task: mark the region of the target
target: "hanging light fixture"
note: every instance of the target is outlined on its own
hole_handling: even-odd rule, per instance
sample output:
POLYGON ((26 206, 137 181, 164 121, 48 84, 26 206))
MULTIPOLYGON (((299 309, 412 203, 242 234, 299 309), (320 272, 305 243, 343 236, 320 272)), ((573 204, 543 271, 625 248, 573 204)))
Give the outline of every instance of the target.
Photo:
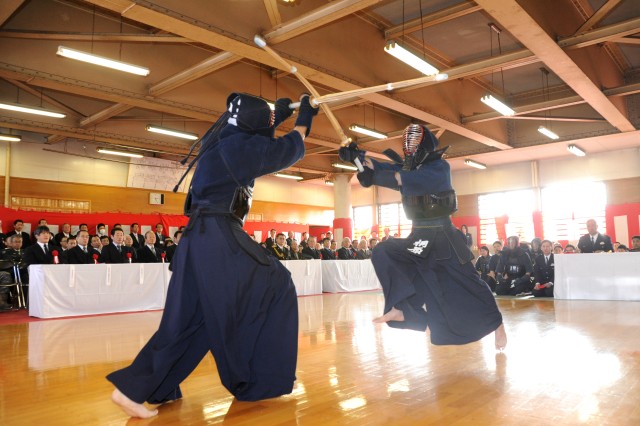
POLYGON ((332 167, 334 167, 352 171, 356 171, 359 169, 355 166, 337 162, 333 163, 332 162, 332 167))
POLYGON ((198 135, 193 133, 176 130, 154 125, 147 125, 146 128, 147 131, 177 137, 190 140, 196 140, 200 137, 198 135))
POLYGON ((362 134, 376 138, 380 139, 384 139, 387 138, 387 134, 380 132, 376 130, 372 129, 359 125, 354 124, 349 127, 349 130, 362 134))
POLYGON ((488 167, 484 164, 470 159, 465 159, 464 163, 469 166, 472 167, 483 170, 487 168, 488 167))
MULTIPOLYGON (((481 98, 482 102, 504 116, 511 116, 515 115, 515 111, 505 103, 495 97, 491 94, 487 94, 481 98)), ((489 23, 491 44, 491 57, 493 57, 492 32, 497 33, 498 46, 499 54, 501 54, 501 41, 500 37, 502 30, 493 23, 489 23)), ((502 67, 500 70, 502 85, 502 92, 505 93, 504 78, 502 67)), ((491 84, 494 86, 493 75, 493 70, 491 76, 492 80, 491 84)))
MULTIPOLYGON (((540 68, 542 79, 542 83, 543 97, 545 102, 549 100, 548 91, 548 78, 549 72, 546 68, 542 67, 540 68)), ((554 132, 544 126, 539 126, 537 131, 553 140, 559 139, 559 136, 554 132)), ((549 113, 547 109, 545 112, 545 124, 549 125, 548 124, 548 117, 549 113)))
POLYGON ((385 51, 401 61, 428 76, 439 74, 439 70, 409 50, 403 47, 394 40, 389 40, 384 48, 385 51))
POLYGON ((0 141, 15 142, 19 142, 21 141, 21 137, 20 135, 16 135, 0 133, 0 141))
POLYGON ((42 108, 32 107, 27 107, 19 105, 6 103, 0 103, 0 109, 26 113, 57 118, 63 118, 67 115, 60 113, 56 112, 47 110, 42 108))
POLYGON ((136 158, 141 158, 144 156, 143 155, 135 153, 129 152, 119 151, 101 148, 97 148, 97 152, 104 154, 129 157, 136 158))
POLYGON ((287 179, 298 180, 302 180, 303 178, 302 176, 284 173, 275 173, 274 176, 287 179))
POLYGON ((330 179, 325 179, 325 185, 330 186, 334 186, 334 182, 330 179))
POLYGON ((123 62, 84 52, 63 46, 58 46, 57 55, 68 58, 96 65, 121 71, 137 75, 144 76, 149 75, 150 71, 148 68, 123 62))
POLYGON ((559 136, 557 134, 543 126, 539 126, 537 131, 551 139, 555 140, 559 139, 559 136))
POLYGON ((577 156, 582 157, 586 156, 586 152, 582 149, 576 145, 572 144, 569 144, 567 148, 568 151, 577 156))

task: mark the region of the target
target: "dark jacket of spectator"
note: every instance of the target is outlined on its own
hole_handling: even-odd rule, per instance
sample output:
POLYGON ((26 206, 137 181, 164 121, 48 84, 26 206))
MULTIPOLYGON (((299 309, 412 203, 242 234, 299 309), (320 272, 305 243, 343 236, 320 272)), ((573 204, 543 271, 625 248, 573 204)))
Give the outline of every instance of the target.
POLYGON ((51 245, 47 245, 47 251, 46 255, 41 245, 37 243, 28 247, 24 250, 23 259, 23 263, 28 266, 34 264, 54 264, 54 257, 51 250, 54 250, 51 245))
POLYGON ((162 254, 165 253, 161 248, 155 247, 154 248, 155 253, 151 250, 149 246, 145 245, 136 251, 137 256, 135 260, 138 263, 158 263, 162 262, 162 254))
POLYGON ((102 248, 100 259, 100 262, 109 264, 118 263, 129 263, 129 256, 127 256, 128 253, 131 254, 131 262, 135 261, 134 260, 134 250, 131 248, 121 244, 121 251, 118 250, 115 244, 111 243, 102 248))
POLYGON ((352 247, 347 248, 341 247, 341 248, 337 250, 338 258, 338 259, 343 260, 355 260, 356 258, 356 251, 351 248, 352 247))
POLYGON ((302 253, 302 258, 305 259, 319 259, 321 258, 320 251, 315 249, 316 248, 313 249, 308 246, 303 248, 302 253))
POLYGON ((65 252, 65 263, 72 264, 95 264, 94 256, 95 254, 99 260, 100 252, 89 246, 86 253, 83 250, 80 246, 75 246, 65 252))
POLYGON ((593 253, 597 251, 602 251, 606 252, 613 251, 613 245, 610 237, 606 235, 598 233, 596 238, 595 243, 596 244, 592 243, 590 234, 583 235, 579 240, 578 247, 581 253, 593 253))

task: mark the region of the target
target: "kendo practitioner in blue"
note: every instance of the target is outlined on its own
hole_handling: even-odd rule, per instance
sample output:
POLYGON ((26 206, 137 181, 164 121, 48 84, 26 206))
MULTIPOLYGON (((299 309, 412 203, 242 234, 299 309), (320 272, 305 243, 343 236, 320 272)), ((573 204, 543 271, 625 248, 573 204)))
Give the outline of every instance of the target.
POLYGON ((382 163, 365 156, 354 143, 340 150, 340 156, 345 161, 364 160, 364 171, 356 174, 363 187, 377 185, 400 191, 406 216, 413 221, 412 233, 406 238, 393 238, 380 243, 372 252, 372 263, 383 289, 385 300, 384 314, 373 322, 386 323, 392 327, 424 331, 429 328, 432 343, 438 345, 460 345, 476 341, 495 331, 495 347, 501 350, 506 346, 507 340, 500 312, 490 289, 479 277, 472 263, 473 255, 467 245, 465 236, 452 225, 450 215, 457 210, 457 198, 451 183, 450 166, 442 157, 447 148, 437 150, 438 140, 424 125, 412 124, 405 129, 403 136, 404 159, 392 150, 384 151, 394 163, 382 163))
POLYGON ((107 379, 116 386, 111 399, 132 417, 153 417, 159 411, 148 409, 143 403, 160 404, 183 397, 179 385, 196 367, 209 350, 214 355, 222 385, 240 401, 254 401, 289 394, 294 386, 297 356, 298 316, 296 291, 289 272, 278 260, 248 236, 242 227, 250 207, 255 178, 290 167, 305 156, 304 138, 309 133, 316 108, 311 107, 308 96, 303 95, 294 129, 282 137, 274 138, 274 128, 291 115, 290 99, 278 99, 273 113, 265 100, 251 95, 233 93, 227 100, 228 110, 202 138, 198 155, 190 164, 198 163, 185 205, 185 213, 191 217, 172 261, 172 274, 160 327, 129 366, 108 375, 107 379))

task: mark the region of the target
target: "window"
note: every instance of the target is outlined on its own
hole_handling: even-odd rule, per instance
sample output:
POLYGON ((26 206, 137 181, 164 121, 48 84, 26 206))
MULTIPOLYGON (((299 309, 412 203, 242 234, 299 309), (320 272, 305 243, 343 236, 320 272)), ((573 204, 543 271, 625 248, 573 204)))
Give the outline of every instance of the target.
POLYGON ((541 196, 543 215, 543 225, 545 238, 554 241, 577 241, 580 236, 586 234, 586 220, 593 218, 597 223, 599 233, 606 233, 605 211, 606 203, 606 188, 603 182, 586 182, 552 186, 542 189, 541 196))
POLYGON ((389 228, 391 234, 398 233, 400 237, 406 237, 411 233, 412 223, 405 215, 402 203, 394 203, 388 204, 380 205, 378 211, 378 221, 381 232, 379 233, 382 237, 384 228, 389 228))
POLYGON ((533 225, 534 195, 532 190, 521 190, 499 193, 487 194, 479 196, 478 202, 480 221, 480 245, 487 244, 491 244, 495 241, 513 235, 519 236, 521 240, 529 241, 535 237, 533 225), (506 235, 500 235, 503 226, 506 235), (506 223, 502 222, 506 219, 506 223))
POLYGON ((373 225, 373 206, 362 206, 358 207, 353 207, 353 215, 354 237, 364 235, 369 237, 371 233, 371 229, 373 225))

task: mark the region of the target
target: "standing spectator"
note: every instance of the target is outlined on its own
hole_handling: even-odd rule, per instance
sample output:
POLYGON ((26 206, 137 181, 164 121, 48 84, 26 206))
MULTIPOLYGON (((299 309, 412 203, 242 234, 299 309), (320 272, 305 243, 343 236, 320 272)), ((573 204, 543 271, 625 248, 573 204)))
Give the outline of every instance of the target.
POLYGON ((384 235, 381 240, 383 242, 391 238, 393 238, 394 237, 390 236, 390 229, 387 227, 386 227, 383 229, 384 235))
POLYGON ((303 248, 302 255, 303 259, 321 259, 321 254, 316 248, 317 242, 315 236, 310 236, 307 241, 307 247, 303 248))
POLYGON ((275 238, 275 243, 270 249, 275 255, 279 260, 289 260, 290 255, 289 254, 289 248, 285 246, 286 240, 284 233, 278 233, 275 238))
POLYGON ((531 293, 536 297, 553 297, 554 289, 554 255, 552 252, 552 243, 548 240, 543 240, 541 246, 542 254, 536 258, 534 269, 534 279, 535 285, 531 293))
POLYGON ((299 244, 301 249, 304 249, 308 244, 307 239, 308 241, 308 231, 307 233, 306 231, 302 233, 301 238, 300 244, 299 244))
POLYGON ((34 264, 54 264, 54 257, 52 253, 52 249, 49 243, 51 236, 48 226, 39 226, 34 230, 34 235, 36 239, 36 243, 31 245, 24 251, 23 260, 24 264, 28 266, 34 264))
POLYGON ((13 235, 20 235, 22 238, 22 246, 24 250, 31 244, 31 239, 28 233, 23 231, 24 226, 24 222, 20 219, 16 219, 13 224, 14 229, 6 234, 7 238, 13 235))
POLYGON ((130 231, 131 231, 130 235, 132 239, 133 243, 132 247, 136 250, 140 249, 141 248, 145 245, 145 238, 144 236, 140 234, 140 228, 138 223, 132 223, 130 227, 130 231))
POLYGON ((170 263, 175 253, 179 244, 180 239, 184 231, 178 230, 174 232, 174 244, 166 248, 165 252, 166 254, 166 261, 170 263))
POLYGON ((336 259, 334 251, 331 248, 331 241, 329 238, 325 237, 322 242, 323 246, 321 250, 320 251, 321 259, 324 260, 334 260, 336 259))
POLYGON ((463 234, 465 236, 466 242, 467 247, 471 248, 473 245, 473 239, 472 235, 468 232, 468 226, 463 224, 460 228, 460 230, 463 234))
POLYGON ((637 235, 632 237, 632 247, 630 251, 633 252, 640 252, 640 235, 637 235))
POLYGON ((102 237, 107 235, 106 225, 103 223, 99 223, 96 228, 96 232, 98 236, 102 237))
POLYGON ((139 263, 158 263, 162 262, 162 249, 155 246, 156 240, 156 234, 152 231, 147 231, 145 234, 145 245, 141 248, 137 250, 137 257, 136 261, 139 263))
POLYGON ((54 238, 56 245, 61 246, 62 246, 61 242, 62 238, 66 237, 67 239, 72 236, 71 231, 71 225, 68 223, 64 223, 62 226, 62 231, 57 234, 56 234, 54 238))
POLYGON ((89 231, 88 224, 84 223, 81 223, 79 226, 79 231, 87 231, 87 232, 89 231))
POLYGON ((337 258, 341 260, 356 260, 356 253, 351 246, 351 242, 350 238, 346 237, 342 241, 342 247, 337 250, 337 258))
POLYGON ((286 245, 290 247, 291 245, 291 243, 294 238, 294 233, 292 231, 288 231, 286 241, 286 245))
POLYGON ((163 226, 161 223, 157 223, 155 227, 156 241, 155 246, 164 249, 165 244, 165 240, 166 238, 163 233, 163 226))
POLYGON ((578 248, 581 253, 588 253, 611 252, 613 251, 613 246, 610 237, 604 234, 600 234, 598 231, 598 225, 594 219, 589 219, 586 223, 588 233, 580 238, 578 244, 578 248))
POLYGON ((129 263, 131 257, 131 262, 133 262, 133 249, 125 246, 124 243, 124 231, 120 228, 115 228, 110 232, 113 239, 113 243, 103 246, 100 259, 101 262, 109 264, 118 263, 129 263))
POLYGON ((269 236, 265 241, 266 248, 269 249, 275 244, 276 233, 276 229, 271 229, 269 232, 269 236))
POLYGON ((495 292, 496 288, 496 279, 489 275, 491 259, 492 257, 487 246, 480 246, 480 255, 476 261, 475 267, 476 271, 480 274, 481 279, 488 285, 492 292, 495 292))

